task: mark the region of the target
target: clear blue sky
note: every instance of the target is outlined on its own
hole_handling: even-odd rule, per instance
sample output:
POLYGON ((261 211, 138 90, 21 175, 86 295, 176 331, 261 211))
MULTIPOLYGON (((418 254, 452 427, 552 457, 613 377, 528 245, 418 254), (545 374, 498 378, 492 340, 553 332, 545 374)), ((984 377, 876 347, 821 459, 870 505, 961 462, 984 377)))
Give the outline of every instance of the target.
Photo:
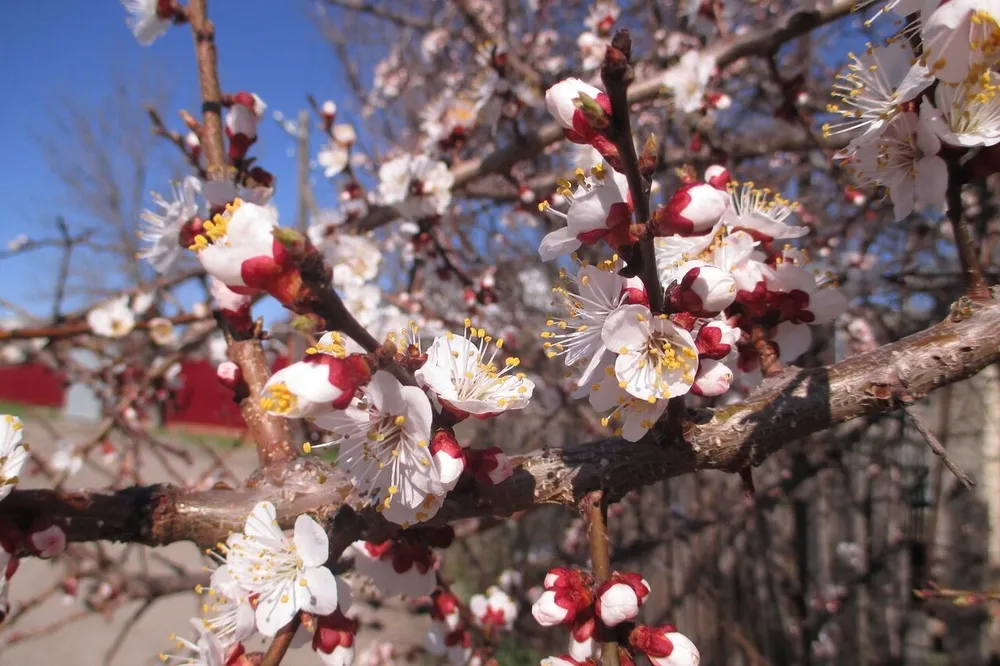
MULTIPOLYGON (((191 34, 188 26, 176 27, 149 47, 139 46, 125 25, 126 12, 117 0, 41 0, 12 3, 4 9, 5 20, 0 23, 0 89, 6 94, 0 112, 0 250, 5 250, 7 242, 22 232, 34 237, 51 237, 54 233, 41 222, 70 212, 54 199, 59 183, 49 171, 34 136, 51 128, 47 109, 67 95, 98 103, 109 95, 117 72, 133 77, 152 70, 164 73, 175 96, 172 107, 161 110, 171 127, 180 128, 176 112, 181 108, 197 112, 197 82, 191 34)), ((306 105, 305 95, 337 99, 342 88, 341 68, 313 19, 314 5, 308 0, 211 0, 208 8, 217 28, 221 79, 224 91, 253 90, 268 103, 268 111, 279 110, 292 117, 306 105)), ((58 252, 41 249, 20 257, 0 260, 0 296, 44 313, 49 304, 31 305, 39 289, 32 283, 53 274, 58 252)), ((287 152, 292 142, 270 118, 261 125, 261 138, 254 152, 261 164, 276 174, 280 183, 275 200, 286 221, 295 215, 295 161, 287 152)), ((167 182, 153 184, 156 191, 168 192, 167 182)), ((313 155, 321 137, 313 133, 313 155)))

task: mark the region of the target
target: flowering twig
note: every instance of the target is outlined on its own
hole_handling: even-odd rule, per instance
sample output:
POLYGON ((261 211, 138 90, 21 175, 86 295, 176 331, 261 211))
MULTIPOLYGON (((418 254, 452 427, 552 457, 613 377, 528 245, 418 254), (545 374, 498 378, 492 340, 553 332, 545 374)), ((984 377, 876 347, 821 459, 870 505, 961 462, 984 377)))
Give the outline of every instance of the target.
MULTIPOLYGON (((620 28, 615 34, 607 50, 601 72, 601 77, 610 100, 611 116, 608 131, 619 153, 621 168, 627 179, 637 224, 646 225, 650 220, 649 199, 649 184, 641 173, 632 133, 629 109, 628 89, 635 76, 630 63, 632 43, 629 31, 620 28)), ((652 236, 647 234, 639 242, 639 274, 645 287, 653 313, 662 313, 664 309, 664 290, 659 280, 652 236)))
MULTIPOLYGON (((270 375, 260 340, 255 337, 247 340, 230 340, 228 355, 239 367, 250 391, 240 402, 241 413, 256 443, 260 463, 266 464, 295 457, 298 449, 292 445, 287 420, 264 412, 259 403, 262 388, 270 375)), ((226 173, 226 155, 224 147, 221 112, 222 96, 218 76, 214 26, 207 16, 207 0, 191 0, 188 6, 188 15, 194 36, 202 102, 203 117, 201 139, 206 162, 206 170, 210 178, 224 178, 226 173)))
MULTIPOLYGON (((607 532, 607 515, 608 501, 602 489, 587 494, 579 506, 588 526, 588 535, 593 575, 598 586, 610 577, 610 557, 609 538, 607 532)), ((602 635, 601 658, 603 666, 619 666, 619 643, 611 635, 602 635)), ((601 623, 599 625, 603 634, 607 634, 610 630, 601 623)))
POLYGON ((961 191, 964 182, 962 168, 958 161, 958 156, 948 156, 946 159, 948 167, 947 204, 949 220, 951 224, 964 279, 964 293, 971 299, 978 301, 989 301, 990 292, 983 278, 980 265, 968 223, 964 218, 961 191))

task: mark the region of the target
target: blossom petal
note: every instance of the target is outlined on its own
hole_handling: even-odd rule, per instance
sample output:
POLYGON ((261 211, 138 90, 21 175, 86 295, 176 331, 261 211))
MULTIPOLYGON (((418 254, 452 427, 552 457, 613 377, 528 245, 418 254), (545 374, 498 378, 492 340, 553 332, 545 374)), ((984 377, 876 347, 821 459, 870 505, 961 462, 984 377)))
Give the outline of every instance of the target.
POLYGON ((296 581, 295 588, 297 597, 296 602, 301 609, 319 615, 327 615, 337 610, 338 604, 338 585, 336 577, 328 568, 322 566, 306 568, 296 581))
POLYGON ((319 524, 310 516, 302 513, 296 520, 294 528, 294 543, 297 551, 306 567, 315 567, 323 565, 329 557, 329 545, 328 536, 319 524))

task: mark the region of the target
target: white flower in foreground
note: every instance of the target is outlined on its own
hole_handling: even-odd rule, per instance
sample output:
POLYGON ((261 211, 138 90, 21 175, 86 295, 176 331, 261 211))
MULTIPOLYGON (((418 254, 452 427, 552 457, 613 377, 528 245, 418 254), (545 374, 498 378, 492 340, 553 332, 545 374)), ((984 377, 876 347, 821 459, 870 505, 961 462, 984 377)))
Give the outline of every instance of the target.
POLYGON ((469 602, 469 608, 477 625, 484 628, 489 627, 507 631, 511 630, 518 613, 518 604, 499 587, 491 586, 486 590, 486 594, 479 594, 472 596, 469 602))
POLYGON ((338 585, 335 575, 324 565, 329 556, 328 537, 319 524, 308 515, 300 515, 295 522, 293 539, 288 539, 278 526, 274 506, 268 502, 261 502, 255 506, 247 519, 243 533, 231 535, 227 541, 226 561, 232 578, 244 591, 257 595, 256 619, 257 629, 264 635, 273 636, 301 610, 325 616, 338 608, 338 585))
POLYGON ((22 443, 23 422, 13 415, 0 415, 0 500, 9 495, 18 481, 18 476, 28 457, 28 446, 22 443))
POLYGON ((607 317, 626 301, 628 280, 617 273, 622 264, 616 256, 613 260, 600 262, 596 265, 582 265, 574 277, 569 277, 563 271, 562 276, 571 283, 575 283, 575 294, 562 286, 552 289, 561 299, 560 305, 567 315, 565 320, 554 318, 548 321, 547 325, 551 330, 541 332, 543 346, 549 358, 563 355, 566 366, 583 366, 583 370, 577 381, 578 387, 587 384, 600 363, 607 349, 602 338, 602 329, 607 317))
POLYGON ((946 144, 963 147, 990 146, 1000 143, 1000 74, 988 70, 971 81, 967 81, 955 86, 938 85, 935 91, 934 106, 926 101, 920 107, 920 119, 946 144))
POLYGON ((615 417, 621 424, 613 429, 615 434, 631 442, 639 441, 647 432, 653 428, 666 409, 668 400, 649 400, 635 398, 620 386, 620 381, 615 374, 614 364, 611 360, 606 366, 600 381, 592 384, 590 388, 589 401, 592 407, 599 412, 612 412, 602 419, 602 425, 608 426, 615 417))
POLYGON ((595 134, 595 130, 581 109, 577 108, 576 101, 584 94, 598 103, 606 113, 610 114, 610 101, 607 95, 595 87, 576 78, 567 78, 557 83, 548 89, 545 94, 545 102, 548 111, 567 134, 567 138, 576 143, 589 143, 595 134))
POLYGON ((444 452, 435 454, 431 450, 431 423, 433 411, 428 397, 420 388, 403 385, 387 371, 377 371, 362 392, 363 400, 355 400, 347 409, 335 411, 317 418, 315 423, 335 436, 332 441, 317 446, 339 445, 338 465, 349 474, 361 493, 374 499, 379 509, 387 519, 402 524, 414 519, 421 521, 430 518, 441 507, 435 498, 455 486, 463 466, 449 464, 453 457, 444 452))
POLYGON ((339 332, 330 332, 321 337, 316 346, 308 349, 306 358, 302 361, 290 364, 274 373, 262 388, 260 403, 262 408, 269 413, 290 418, 313 418, 336 409, 343 409, 350 404, 360 386, 371 377, 371 368, 363 357, 346 354, 343 338, 339 332))
POLYGON ((128 304, 128 296, 123 296, 107 302, 93 309, 87 313, 86 319, 91 330, 96 335, 109 338, 120 338, 129 334, 135 327, 135 316, 128 304))
MULTIPOLYGON (((939 154, 941 143, 928 124, 920 121, 915 113, 905 112, 896 116, 877 139, 859 146, 850 156, 848 167, 859 180, 879 183, 887 187, 892 201, 896 221, 901 221, 913 211, 918 203, 938 208, 944 205, 948 177, 946 164, 939 154)), ((925 116, 934 109, 926 101, 921 107, 921 115, 925 116)))
POLYGON ((180 236, 183 226, 198 214, 200 206, 196 198, 201 190, 201 181, 194 177, 186 177, 180 186, 172 185, 173 198, 169 201, 154 192, 151 196, 154 202, 161 210, 158 214, 146 209, 141 213, 141 223, 137 233, 144 246, 138 253, 138 258, 147 260, 157 272, 164 273, 173 265, 182 249, 180 245, 180 236))
POLYGON ((828 123, 823 126, 824 138, 843 133, 861 132, 851 140, 856 144, 880 133, 890 119, 900 111, 900 105, 913 99, 934 81, 925 67, 914 63, 913 53, 906 40, 901 39, 885 46, 869 46, 861 57, 849 52, 850 63, 845 74, 839 74, 832 94, 841 101, 827 105, 827 111, 841 116, 845 119, 836 125, 828 123))
POLYGON ((758 240, 768 240, 797 238, 809 233, 808 227, 791 225, 786 222, 794 213, 799 204, 786 199, 779 193, 772 193, 768 188, 756 189, 752 181, 741 184, 730 183, 732 204, 723 216, 723 221, 729 231, 746 231, 758 240))
POLYGON ((194 242, 189 248, 196 253, 207 273, 238 293, 242 291, 266 288, 274 278, 281 274, 288 252, 275 239, 273 233, 278 226, 277 214, 272 209, 236 199, 233 203, 227 205, 224 213, 218 214, 210 221, 204 222, 204 231, 195 237, 194 242))
POLYGON ((494 339, 483 330, 472 327, 470 319, 465 319, 466 337, 458 337, 448 332, 434 340, 427 352, 427 362, 414 373, 417 381, 435 393, 443 404, 458 415, 472 415, 478 418, 486 418, 509 410, 526 408, 535 384, 523 374, 515 371, 521 361, 516 357, 508 357, 502 361, 496 358, 503 345, 503 339, 496 339, 491 353, 490 344, 494 339), (478 343, 472 342, 473 338, 480 338, 478 343))
POLYGON ((926 3, 929 8, 937 8, 921 17, 921 39, 923 47, 922 62, 926 63, 933 76, 948 84, 957 84, 967 79, 971 71, 987 65, 995 66, 1000 46, 1000 3, 995 0, 949 0, 945 2, 926 3))
POLYGON ((580 168, 576 173, 578 184, 576 190, 572 191, 572 184, 567 181, 560 181, 558 193, 570 203, 567 213, 552 210, 547 201, 539 204, 539 210, 565 220, 566 226, 551 232, 541 240, 539 253, 543 261, 549 261, 578 250, 582 245, 591 245, 610 235, 613 242, 615 234, 627 233, 632 217, 633 208, 626 177, 602 164, 592 168, 589 176, 580 168))
POLYGON ((255 612, 247 594, 233 578, 229 571, 228 565, 223 565, 214 571, 211 577, 210 587, 206 591, 206 598, 202 606, 202 626, 217 637, 224 648, 253 636, 256 630, 255 612))
POLYGON ((671 90, 675 109, 683 113, 693 113, 703 108, 705 88, 716 71, 716 64, 714 56, 707 55, 700 51, 687 51, 680 59, 677 65, 667 70, 663 77, 662 84, 671 90))
POLYGON ((698 356, 692 336, 689 332, 673 323, 665 316, 653 316, 648 308, 642 305, 625 305, 609 315, 602 331, 603 340, 608 349, 619 354, 615 362, 615 374, 627 392, 634 397, 647 400, 663 400, 683 395, 688 392, 697 372, 698 356))
POLYGON ((159 0, 122 0, 122 4, 129 14, 126 21, 128 26, 137 40, 142 45, 148 45, 164 34, 171 26, 174 12, 172 3, 159 0))
POLYGON ((188 655, 184 656, 167 654, 161 652, 158 656, 163 663, 173 662, 183 666, 225 666, 225 652, 218 638, 210 632, 205 631, 197 619, 192 619, 191 623, 198 633, 198 639, 194 642, 172 635, 171 640, 176 641, 177 648, 189 651, 188 655))

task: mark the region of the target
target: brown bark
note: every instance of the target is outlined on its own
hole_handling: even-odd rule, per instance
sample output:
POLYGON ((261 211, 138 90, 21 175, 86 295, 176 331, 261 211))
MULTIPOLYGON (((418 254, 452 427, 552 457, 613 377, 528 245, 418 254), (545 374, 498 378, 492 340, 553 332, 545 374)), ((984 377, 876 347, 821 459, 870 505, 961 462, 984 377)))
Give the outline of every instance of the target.
MULTIPOLYGON (((829 366, 806 370, 788 367, 780 377, 768 380, 744 402, 710 412, 695 413, 685 425, 683 441, 662 423, 643 440, 634 444, 614 437, 571 448, 539 450, 516 458, 513 478, 491 489, 473 485, 451 493, 431 525, 477 516, 507 516, 540 504, 576 505, 589 492, 602 489, 612 500, 633 489, 704 468, 735 472, 748 465, 755 465, 794 440, 862 416, 891 411, 902 406, 894 394, 918 400, 935 389, 965 379, 1000 359, 1000 304, 981 305, 963 299, 945 321, 899 341, 829 366)), ((70 541, 115 540, 159 545, 186 540, 210 546, 239 529, 253 504, 264 499, 275 503, 281 526, 290 527, 298 515, 308 511, 324 522, 332 538, 332 551, 362 535, 378 540, 392 529, 373 509, 358 513, 342 505, 356 503, 349 480, 340 471, 315 458, 298 458, 262 468, 246 489, 194 491, 165 484, 109 492, 62 493, 49 490, 16 490, 0 504, 0 515, 19 523, 48 518, 64 527, 70 541)))

